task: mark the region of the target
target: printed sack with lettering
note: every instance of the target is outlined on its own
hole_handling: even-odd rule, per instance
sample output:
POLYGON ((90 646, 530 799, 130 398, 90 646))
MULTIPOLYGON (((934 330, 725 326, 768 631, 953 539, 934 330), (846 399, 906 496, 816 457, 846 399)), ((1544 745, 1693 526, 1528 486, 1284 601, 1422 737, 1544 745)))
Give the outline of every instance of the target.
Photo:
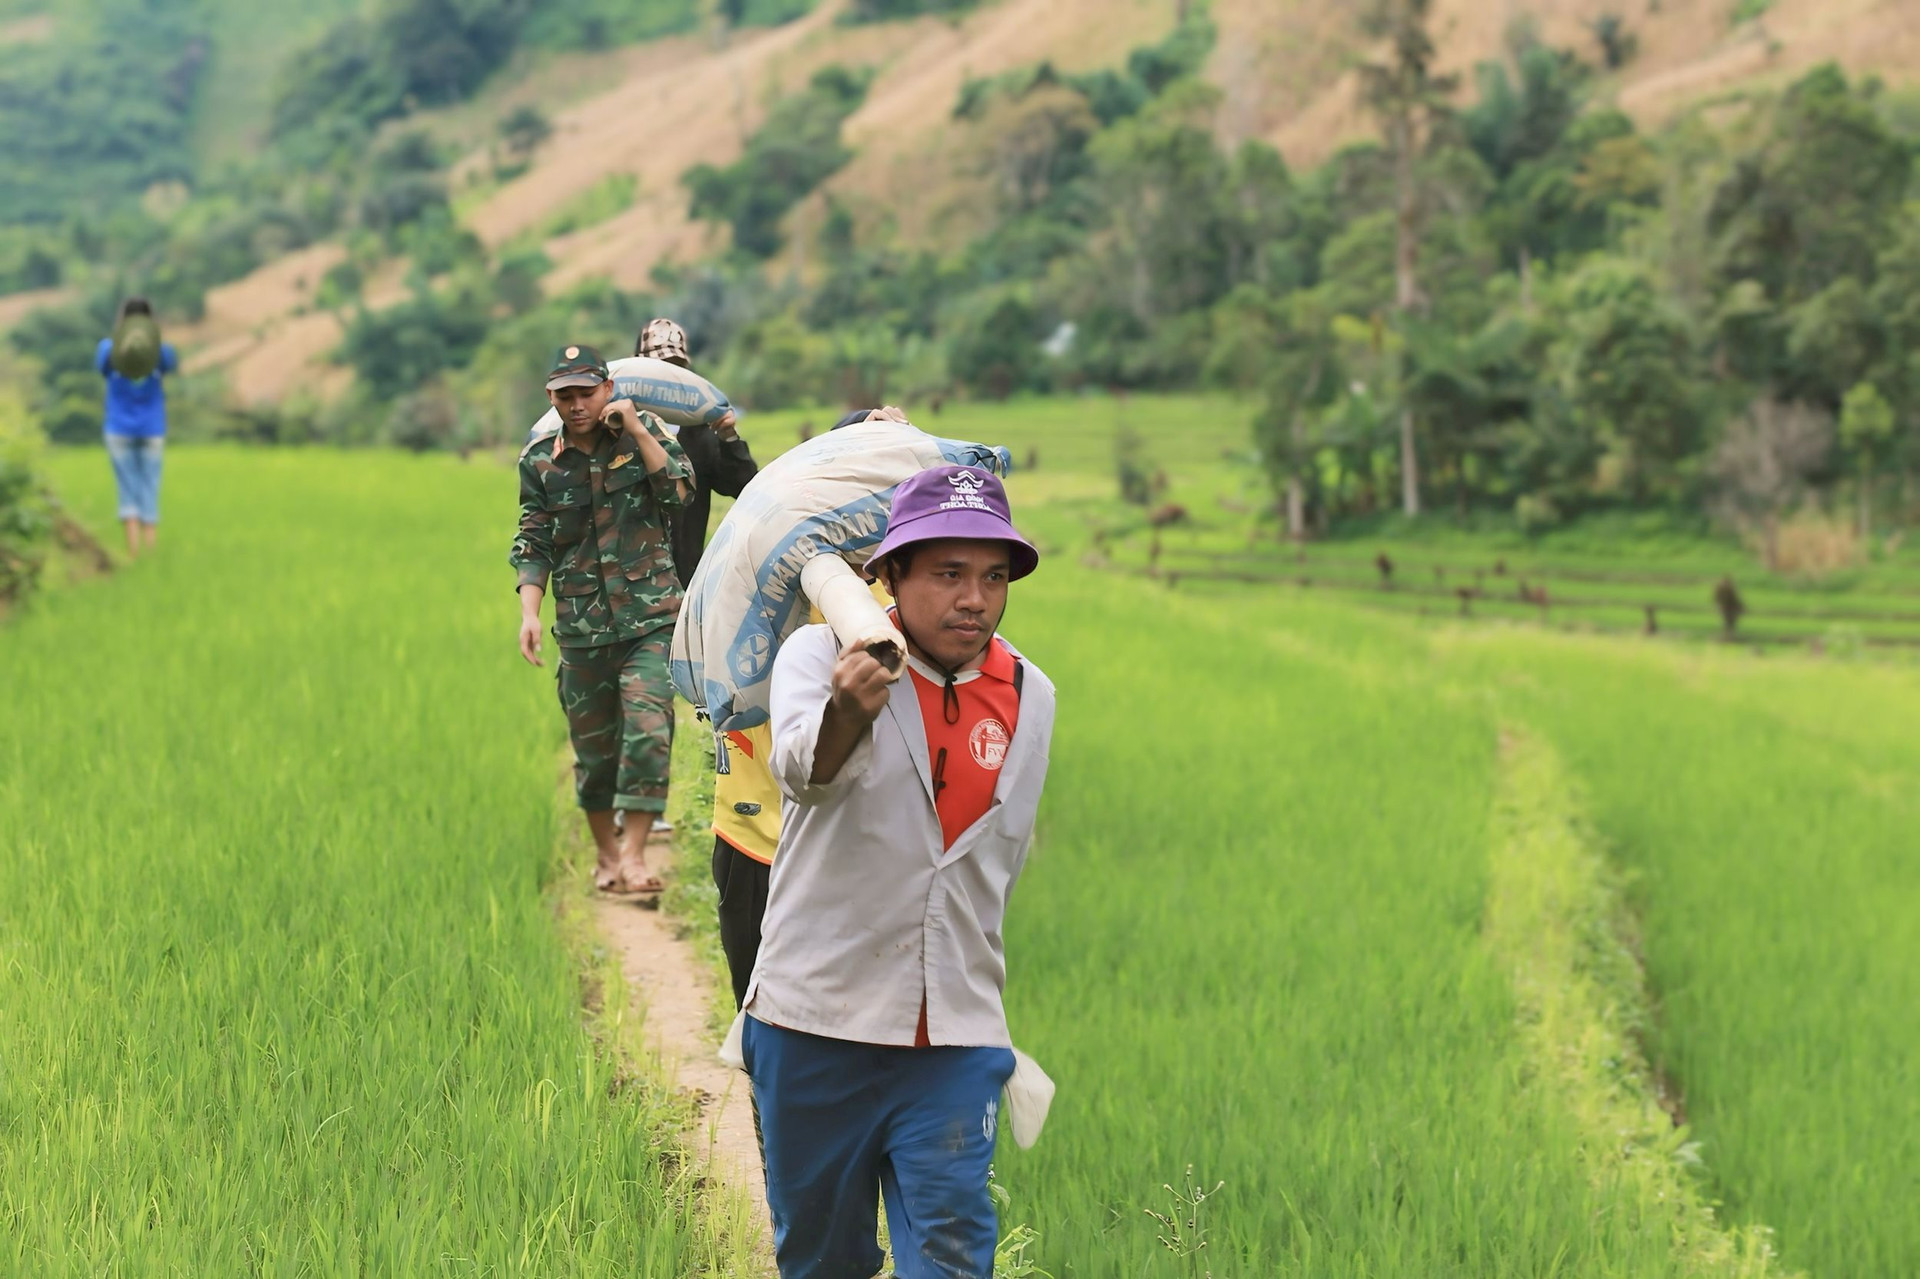
MULTIPOLYGON (((689 370, 663 360, 636 356, 608 362, 618 397, 631 399, 638 407, 652 411, 672 427, 715 424, 733 410, 726 396, 708 380, 689 370)), ((561 427, 557 412, 550 408, 532 427, 530 439, 552 434, 561 427)))
POLYGON ((896 635, 865 591, 850 580, 884 536, 894 487, 916 472, 945 463, 983 467, 1005 476, 1011 455, 1003 448, 933 437, 901 419, 854 424, 809 440, 771 462, 747 485, 714 534, 687 589, 673 637, 671 670, 676 692, 705 713, 718 733, 767 723, 769 676, 780 643, 807 621, 809 599, 818 604, 844 644, 896 635), (836 561, 809 570, 810 561, 829 557, 836 561))

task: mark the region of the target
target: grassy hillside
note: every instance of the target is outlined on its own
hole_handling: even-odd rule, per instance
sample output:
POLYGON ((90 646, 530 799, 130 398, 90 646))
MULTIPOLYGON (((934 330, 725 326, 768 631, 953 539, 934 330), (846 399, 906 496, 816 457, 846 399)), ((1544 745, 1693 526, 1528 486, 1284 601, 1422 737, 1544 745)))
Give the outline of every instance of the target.
MULTIPOLYGON (((1068 384, 1246 378, 1246 364, 1202 368, 1224 344, 1275 345, 1273 312, 1200 317, 1173 339, 1131 333, 1191 301, 1125 291, 1068 268, 1067 241, 1113 248, 1112 229, 1086 211, 1155 176, 1128 172, 1089 187, 1086 169, 1120 168, 1114 135, 1098 164, 1079 156, 1078 189, 1021 223, 1006 207, 1006 183, 1040 129, 1082 129, 1069 101, 1044 120, 1044 97, 958 120, 963 94, 1010 77, 1111 77, 1173 29, 1174 0, 998 0, 957 16, 849 24, 847 6, 829 1, 788 22, 620 44, 638 26, 610 23, 606 38, 547 53, 528 40, 459 101, 375 121, 368 136, 325 142, 330 119, 254 158, 268 169, 232 181, 92 259, 70 247, 67 289, 107 293, 126 274, 205 306, 197 322, 175 328, 193 374, 209 374, 235 402, 264 407, 339 397, 352 378, 328 363, 360 307, 377 314, 439 287, 444 311, 520 311, 529 295, 612 288, 682 308, 705 333, 733 341, 784 288, 811 288, 845 264, 845 297, 819 301, 799 327, 848 326, 799 357, 804 331, 749 332, 726 370, 739 397, 756 399, 756 366, 861 362, 881 325, 909 368, 888 386, 899 395, 939 389, 954 330, 1034 328, 1033 343, 1067 319, 1105 328, 1115 352, 1068 376, 1068 384), (731 257, 727 227, 690 218, 685 172, 739 162, 811 76, 834 66, 857 72, 865 88, 841 131, 850 159, 779 206, 780 253, 748 268, 731 257), (882 297, 886 280, 926 281, 972 277, 931 302, 882 297), (538 118, 538 138, 516 151, 502 132, 522 112, 538 118), (854 258, 825 262, 838 219, 848 219, 854 258)), ((1466 72, 1506 56, 1511 18, 1532 18, 1543 40, 1595 65, 1579 99, 1590 120, 1615 105, 1650 126, 1686 104, 1772 86, 1828 55, 1857 71, 1903 71, 1912 0, 1850 0, 1848 23, 1817 23, 1806 0, 1761 7, 1676 0, 1627 14, 1600 0, 1482 6, 1439 0, 1433 25, 1442 71, 1466 72)), ((1313 174, 1307 168, 1376 129, 1357 106, 1352 64, 1368 52, 1348 9, 1303 4, 1214 0, 1216 36, 1201 75, 1216 95, 1199 126, 1228 148, 1248 139, 1276 143, 1291 169, 1272 180, 1317 188, 1315 208, 1266 214, 1265 237, 1290 224, 1302 242, 1275 268, 1235 267, 1276 296, 1324 271, 1323 251, 1367 272, 1384 263, 1379 180, 1363 153, 1313 174)), ((210 33, 187 149, 206 170, 251 153, 289 58, 350 8, 332 0, 287 19, 179 0, 210 33)), ((1693 166, 1683 143, 1657 152, 1671 172, 1647 178, 1645 152, 1613 151, 1619 211, 1583 215, 1621 241, 1656 187, 1676 220, 1708 205, 1703 194, 1675 186, 1693 166)), ((1472 244, 1433 244, 1427 257, 1460 267, 1452 283, 1484 294, 1465 327, 1502 302, 1472 244)), ((31 238, 0 246, 0 274, 41 298, 72 298, 20 266, 41 250, 31 238)), ((1651 269, 1679 277, 1691 247, 1647 229, 1633 247, 1651 269)), ((1500 196, 1542 207, 1562 199, 1587 158, 1569 148, 1559 189, 1500 196)), ((1205 204, 1194 175, 1168 170, 1164 200, 1205 204)), ((1370 280, 1331 303, 1357 318, 1381 302, 1370 280)), ((1211 218, 1259 201, 1239 174, 1211 218)), ((1206 252, 1183 257, 1152 245, 1143 257, 1204 270, 1206 252)), ((469 342, 448 342, 450 368, 472 356, 469 342)), ((1697 324, 1719 323, 1695 287, 1697 324)), ((1475 76, 1461 74, 1460 102, 1475 99, 1475 76)), ((1231 289, 1206 283, 1207 306, 1231 289)), ((1194 234, 1224 234, 1197 216, 1194 234)))
POLYGON ((361 9, 360 0, 314 0, 296 5, 265 5, 244 0, 198 0, 213 38, 211 58, 197 95, 193 139, 197 161, 208 169, 255 154, 267 142, 266 131, 277 77, 295 52, 319 38, 332 23, 361 9))
MULTIPOLYGON (((895 227, 908 242, 953 245, 979 223, 982 187, 971 169, 976 136, 949 118, 962 83, 1047 61, 1069 72, 1107 65, 1172 27, 1173 0, 1002 0, 1000 0, 955 21, 931 18, 853 28, 835 23, 832 2, 786 27, 736 32, 725 44, 682 38, 592 60, 568 73, 571 92, 555 96, 535 66, 495 83, 473 104, 428 121, 449 141, 469 149, 462 180, 485 177, 489 122, 528 97, 553 105, 555 134, 525 174, 497 187, 485 181, 462 200, 464 221, 490 247, 535 232, 571 201, 611 177, 633 177, 638 197, 619 214, 588 228, 544 240, 550 290, 596 279, 644 288, 658 262, 695 258, 717 246, 706 229, 689 220, 680 174, 695 162, 724 164, 736 156, 776 90, 799 85, 815 68, 835 64, 873 67, 878 78, 846 129, 857 156, 825 189, 854 209, 863 225, 895 227)), ((1649 125, 1700 99, 1780 83, 1824 58, 1837 58, 1850 69, 1904 76, 1920 50, 1910 46, 1915 0, 1857 0, 1845 23, 1813 0, 1781 0, 1756 21, 1734 23, 1732 0, 1673 0, 1652 10, 1625 12, 1609 0, 1555 0, 1500 6, 1442 0, 1436 23, 1443 69, 1463 72, 1501 53, 1505 26, 1520 13, 1538 17, 1546 40, 1602 56, 1591 25, 1609 14, 1622 17, 1636 51, 1606 79, 1603 95, 1649 125)), ((1226 141, 1264 138, 1298 167, 1313 165, 1373 127, 1358 107, 1349 66, 1366 51, 1346 9, 1281 2, 1220 0, 1213 6, 1221 35, 1205 73, 1223 94, 1217 125, 1226 141)), ((312 297, 264 275, 216 294, 194 344, 219 351, 218 362, 243 397, 271 401, 314 377, 307 367, 326 347, 326 321, 292 315, 312 297)), ((824 205, 816 198, 794 215, 795 241, 804 242, 821 223, 824 205)))

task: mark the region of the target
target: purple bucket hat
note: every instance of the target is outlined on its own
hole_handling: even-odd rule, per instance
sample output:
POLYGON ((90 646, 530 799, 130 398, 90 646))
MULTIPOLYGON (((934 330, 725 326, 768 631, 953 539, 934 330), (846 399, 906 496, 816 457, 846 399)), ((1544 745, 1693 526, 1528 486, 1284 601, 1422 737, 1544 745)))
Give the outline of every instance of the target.
POLYGON ((902 482, 894 492, 887 531, 869 559, 876 564, 908 545, 943 539, 999 540, 1010 544, 1009 582, 1030 575, 1038 565, 1039 553, 1013 526, 1006 492, 1000 479, 986 469, 956 465, 944 465, 921 471, 902 482))

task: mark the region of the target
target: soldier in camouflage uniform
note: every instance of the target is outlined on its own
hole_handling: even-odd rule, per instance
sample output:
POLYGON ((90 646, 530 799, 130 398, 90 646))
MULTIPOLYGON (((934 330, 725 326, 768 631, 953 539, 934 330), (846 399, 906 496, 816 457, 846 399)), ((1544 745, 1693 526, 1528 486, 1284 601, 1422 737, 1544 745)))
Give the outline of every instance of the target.
POLYGON ((658 893, 661 883, 646 865, 644 850, 651 820, 665 808, 673 721, 667 649, 682 595, 668 538, 670 513, 685 505, 692 469, 660 419, 619 399, 605 362, 593 348, 572 344, 557 351, 546 386, 563 428, 528 444, 519 459, 520 519, 509 560, 517 572, 522 609, 519 648, 528 662, 540 666, 540 606, 550 577, 555 595, 558 689, 574 748, 576 795, 589 820, 598 851, 597 886, 611 892, 658 893))

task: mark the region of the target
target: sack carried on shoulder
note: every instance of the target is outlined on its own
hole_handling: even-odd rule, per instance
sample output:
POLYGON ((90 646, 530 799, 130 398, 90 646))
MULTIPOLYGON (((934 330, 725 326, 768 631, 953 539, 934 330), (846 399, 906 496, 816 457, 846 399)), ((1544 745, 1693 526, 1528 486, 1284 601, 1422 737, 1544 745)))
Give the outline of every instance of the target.
MULTIPOLYGON (((719 423, 732 408, 726 396, 706 378, 665 361, 648 357, 630 357, 611 361, 608 366, 616 386, 616 396, 632 400, 638 407, 652 411, 673 428, 719 423)), ((532 426, 530 439, 552 434, 560 429, 559 415, 551 408, 532 426)))
POLYGON ((141 381, 153 374, 160 364, 161 338, 157 322, 151 314, 131 314, 121 319, 113 332, 109 363, 114 371, 131 381, 141 381))
POLYGON ((672 640, 670 669, 676 692, 704 712, 718 733, 767 723, 771 666, 781 643, 807 621, 809 601, 819 606, 843 643, 864 641, 861 630, 874 623, 891 633, 891 626, 853 575, 885 535, 894 487, 920 470, 946 463, 980 466, 1005 475, 1011 464, 1006 449, 931 436, 910 424, 895 410, 890 418, 852 425, 806 441, 763 467, 740 495, 715 532, 686 591, 672 640), (845 563, 836 573, 824 573, 809 564, 829 556, 845 563))

